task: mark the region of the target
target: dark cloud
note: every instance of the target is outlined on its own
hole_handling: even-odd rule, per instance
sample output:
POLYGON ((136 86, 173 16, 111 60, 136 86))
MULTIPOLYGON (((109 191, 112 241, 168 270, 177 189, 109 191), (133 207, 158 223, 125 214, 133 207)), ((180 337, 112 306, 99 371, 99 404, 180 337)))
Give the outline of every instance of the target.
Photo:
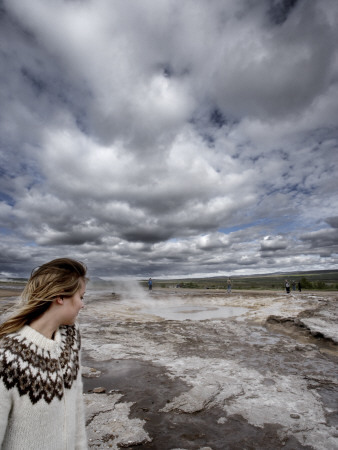
POLYGON ((295 6, 299 3, 299 0, 271 0, 271 4, 268 12, 271 19, 275 24, 280 25, 284 23, 287 19, 295 6))
POLYGON ((338 216, 333 216, 335 217, 330 217, 326 218, 325 222, 326 221, 332 228, 338 228, 338 216))
POLYGON ((320 249, 321 254, 331 255, 337 253, 338 249, 338 229, 336 228, 334 229, 324 229, 313 232, 307 233, 301 236, 302 240, 309 243, 311 246, 311 248, 320 249))
POLYGON ((121 238, 131 242, 135 242, 154 243, 169 240, 172 236, 172 234, 163 230, 152 228, 148 229, 141 225, 132 229, 121 231, 121 238))

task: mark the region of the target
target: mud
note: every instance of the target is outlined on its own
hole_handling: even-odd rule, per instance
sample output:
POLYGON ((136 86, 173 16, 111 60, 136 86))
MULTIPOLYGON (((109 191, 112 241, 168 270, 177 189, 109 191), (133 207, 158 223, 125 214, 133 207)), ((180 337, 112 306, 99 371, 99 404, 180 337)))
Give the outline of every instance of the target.
POLYGON ((155 290, 151 293, 140 290, 116 292, 88 289, 85 308, 79 318, 82 334, 82 359, 89 449, 114 448, 173 450, 276 449, 338 449, 338 444, 338 302, 336 293, 296 293, 235 291, 229 295, 221 291, 155 290), (175 320, 168 320, 168 311, 175 312, 175 320), (102 393, 94 393, 95 388, 101 388, 102 393), (203 320, 203 314, 214 315, 203 320))

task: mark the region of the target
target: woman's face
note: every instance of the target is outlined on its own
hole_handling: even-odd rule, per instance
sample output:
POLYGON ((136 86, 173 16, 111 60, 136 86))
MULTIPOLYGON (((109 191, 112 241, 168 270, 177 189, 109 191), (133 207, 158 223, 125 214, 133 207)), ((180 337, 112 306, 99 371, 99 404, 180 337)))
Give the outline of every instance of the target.
POLYGON ((64 297, 63 311, 64 325, 73 325, 75 322, 79 312, 84 306, 83 300, 85 292, 86 284, 85 286, 85 281, 81 279, 80 282, 80 286, 77 292, 71 297, 64 297))

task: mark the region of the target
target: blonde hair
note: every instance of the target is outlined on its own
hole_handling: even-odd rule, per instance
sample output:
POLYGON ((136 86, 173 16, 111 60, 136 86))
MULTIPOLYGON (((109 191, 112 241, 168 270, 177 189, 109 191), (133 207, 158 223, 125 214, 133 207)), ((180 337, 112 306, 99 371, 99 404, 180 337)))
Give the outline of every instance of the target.
POLYGON ((31 321, 40 316, 48 309, 52 301, 58 297, 70 297, 74 295, 80 287, 81 280, 87 282, 86 276, 87 268, 82 262, 67 258, 60 258, 51 261, 33 270, 31 275, 21 295, 21 300, 17 312, 0 325, 0 338, 10 333, 17 331, 25 325, 30 323, 31 321))

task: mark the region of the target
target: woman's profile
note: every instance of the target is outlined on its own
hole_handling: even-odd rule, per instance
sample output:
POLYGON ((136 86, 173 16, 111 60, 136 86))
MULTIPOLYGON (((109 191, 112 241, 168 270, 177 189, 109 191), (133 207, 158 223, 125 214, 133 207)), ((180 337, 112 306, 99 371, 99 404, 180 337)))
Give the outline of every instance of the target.
POLYGON ((46 450, 87 449, 82 392, 82 385, 80 365, 80 335, 78 325, 74 322, 82 306, 86 285, 86 266, 80 262, 66 258, 60 258, 46 263, 34 270, 22 293, 18 310, 0 326, 0 449, 46 450))

